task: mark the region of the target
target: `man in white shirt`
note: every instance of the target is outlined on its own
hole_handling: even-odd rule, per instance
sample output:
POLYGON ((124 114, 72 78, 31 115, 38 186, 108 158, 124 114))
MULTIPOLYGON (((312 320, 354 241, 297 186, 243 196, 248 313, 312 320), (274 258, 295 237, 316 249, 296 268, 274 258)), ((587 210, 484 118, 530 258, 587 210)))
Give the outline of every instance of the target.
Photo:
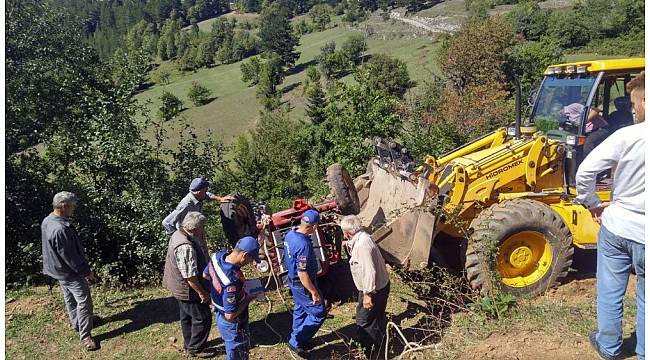
POLYGON ((362 347, 366 349, 366 355, 370 356, 374 350, 377 354, 381 348, 386 326, 386 307, 390 288, 389 277, 384 260, 377 246, 369 235, 363 230, 360 219, 354 215, 350 215, 343 218, 340 225, 346 240, 344 244, 348 247, 350 254, 350 267, 354 283, 358 290, 358 303, 356 311, 357 339, 362 347))
POLYGON ((647 134, 647 126, 644 122, 644 72, 627 84, 627 89, 630 93, 635 114, 635 124, 620 129, 610 136, 592 151, 581 164, 576 175, 577 201, 587 207, 601 226, 598 238, 597 277, 597 315, 598 329, 591 334, 590 339, 592 345, 602 359, 614 359, 620 354, 622 343, 622 329, 623 301, 630 273, 633 268, 637 278, 637 326, 636 333, 637 339, 636 352, 639 359, 645 359, 644 344, 645 270, 645 141, 647 134), (602 171, 615 168, 611 202, 602 202, 595 193, 596 177, 602 171))

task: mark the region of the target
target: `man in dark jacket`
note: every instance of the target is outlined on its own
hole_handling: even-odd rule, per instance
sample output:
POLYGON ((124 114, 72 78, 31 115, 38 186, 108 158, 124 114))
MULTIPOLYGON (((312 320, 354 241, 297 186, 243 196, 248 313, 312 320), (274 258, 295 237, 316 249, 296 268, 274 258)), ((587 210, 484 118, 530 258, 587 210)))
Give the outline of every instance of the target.
POLYGON ((43 221, 41 225, 42 237, 43 273, 59 281, 64 295, 64 299, 72 326, 79 332, 81 341, 87 350, 92 351, 100 349, 98 342, 91 336, 94 320, 92 299, 88 280, 92 278, 93 274, 85 257, 79 236, 70 223, 69 218, 73 215, 78 201, 76 195, 70 192, 59 192, 53 197, 53 211, 43 221))
POLYGON ((213 352, 205 351, 205 346, 210 332, 211 322, 209 283, 201 275, 208 263, 199 240, 203 235, 203 231, 206 220, 205 216, 198 212, 192 211, 184 216, 180 229, 173 233, 169 242, 165 265, 163 280, 163 285, 170 290, 172 294, 178 301, 181 325, 184 341, 185 352, 192 357, 208 358, 216 356, 213 352))

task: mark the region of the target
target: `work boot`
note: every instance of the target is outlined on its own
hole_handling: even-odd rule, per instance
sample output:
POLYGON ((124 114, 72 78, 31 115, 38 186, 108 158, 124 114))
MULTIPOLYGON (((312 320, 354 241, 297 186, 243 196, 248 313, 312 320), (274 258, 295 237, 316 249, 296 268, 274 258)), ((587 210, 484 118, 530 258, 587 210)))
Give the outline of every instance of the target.
POLYGON ((81 340, 82 345, 84 346, 87 351, 95 351, 100 349, 100 345, 99 344, 92 336, 89 336, 81 340))
POLYGON ((204 350, 201 351, 192 353, 191 353, 187 351, 186 352, 187 355, 192 358, 212 358, 216 356, 216 353, 212 351, 204 350))
POLYGON ((295 347, 290 344, 287 344, 287 346, 291 352, 292 352, 300 358, 303 359, 307 359, 308 353, 303 348, 299 347, 295 347))

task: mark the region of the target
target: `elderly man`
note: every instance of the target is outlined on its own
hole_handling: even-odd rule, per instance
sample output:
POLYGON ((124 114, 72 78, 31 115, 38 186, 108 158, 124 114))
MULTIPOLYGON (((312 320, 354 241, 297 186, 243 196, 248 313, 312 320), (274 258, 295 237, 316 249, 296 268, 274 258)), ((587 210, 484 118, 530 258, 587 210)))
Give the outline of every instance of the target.
POLYGON ((61 287, 63 291, 64 299, 72 327, 79 332, 81 341, 86 350, 92 351, 100 349, 99 343, 91 335, 94 320, 92 299, 88 279, 92 278, 93 274, 85 257, 80 238, 75 229, 71 226, 69 218, 74 214, 78 200, 74 193, 64 191, 56 194, 53 199, 53 211, 43 221, 41 225, 42 237, 43 273, 59 281, 61 287))
POLYGON ((211 322, 209 284, 201 275, 203 270, 207 265, 206 257, 198 240, 202 238, 206 217, 198 212, 188 212, 181 223, 181 228, 174 232, 170 239, 167 252, 163 280, 163 285, 169 289, 178 302, 180 313, 180 319, 184 342, 185 352, 192 357, 208 358, 216 355, 212 352, 208 352, 204 350, 210 332, 211 322))
POLYGON ((326 312, 321 291, 317 286, 316 277, 318 270, 318 261, 313 250, 311 236, 317 229, 320 218, 318 211, 311 209, 304 212, 298 229, 289 231, 284 238, 286 264, 288 269, 288 282, 294 301, 292 332, 290 336, 288 348, 300 357, 305 358, 307 354, 308 343, 317 332, 325 320, 326 312))
POLYGON ((344 236, 348 240, 344 242, 350 252, 350 267, 354 283, 358 290, 358 304, 356 310, 357 339, 369 356, 372 351, 378 351, 381 347, 386 324, 386 307, 390 288, 389 277, 384 260, 376 244, 367 233, 363 231, 360 219, 354 215, 350 215, 343 218, 340 225, 344 236))
POLYGON ((259 245, 256 238, 249 236, 245 236, 239 240, 231 252, 222 250, 213 254, 203 273, 204 278, 210 280, 210 286, 212 302, 215 308, 217 326, 225 345, 227 360, 247 360, 249 356, 250 345, 249 316, 248 308, 251 300, 255 298, 257 294, 247 295, 244 289, 245 278, 240 268, 253 262, 260 263, 259 250, 259 245))
POLYGON ((590 209, 593 216, 601 224, 597 247, 597 330, 591 334, 590 339, 592 345, 602 359, 614 359, 620 354, 622 343, 623 300, 630 274, 633 268, 637 278, 636 291, 637 308, 636 351, 639 359, 644 359, 645 275, 645 142, 648 130, 644 120, 644 72, 627 84, 627 89, 631 94, 636 124, 621 128, 596 147, 585 159, 580 166, 576 175, 577 201, 590 209), (615 167, 611 202, 603 202, 596 194, 595 186, 598 173, 615 167))
MULTIPOLYGON (((194 211, 201 213, 203 202, 206 198, 222 202, 227 202, 232 200, 231 196, 220 197, 208 192, 208 187, 213 184, 202 177, 192 179, 189 189, 190 192, 183 198, 177 206, 161 223, 169 236, 179 229, 183 220, 187 213, 194 211)), ((205 238, 202 234, 198 240, 206 257, 205 261, 208 261, 209 252, 205 238)))

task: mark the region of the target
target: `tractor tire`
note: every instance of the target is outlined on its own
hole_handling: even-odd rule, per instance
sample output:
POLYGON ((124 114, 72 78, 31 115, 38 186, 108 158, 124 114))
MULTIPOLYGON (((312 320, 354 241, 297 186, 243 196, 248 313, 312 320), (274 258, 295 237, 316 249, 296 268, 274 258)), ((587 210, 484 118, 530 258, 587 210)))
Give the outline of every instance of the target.
POLYGON ((465 259, 465 271, 471 287, 480 291, 484 294, 494 289, 507 292, 517 296, 532 297, 542 294, 549 289, 558 285, 560 279, 565 277, 572 262, 573 250, 571 233, 561 217, 546 204, 528 199, 514 199, 495 204, 484 210, 471 222, 472 233, 469 239, 465 259))
POLYGON ((340 164, 336 163, 331 165, 327 168, 327 180, 333 195, 340 210, 343 215, 357 215, 360 211, 360 203, 354 182, 346 169, 340 164))
POLYGON ((239 194, 235 194, 232 201, 220 204, 220 212, 222 227, 230 245, 234 246, 238 240, 245 236, 251 236, 256 237, 258 233, 255 214, 250 203, 246 198, 239 194))

